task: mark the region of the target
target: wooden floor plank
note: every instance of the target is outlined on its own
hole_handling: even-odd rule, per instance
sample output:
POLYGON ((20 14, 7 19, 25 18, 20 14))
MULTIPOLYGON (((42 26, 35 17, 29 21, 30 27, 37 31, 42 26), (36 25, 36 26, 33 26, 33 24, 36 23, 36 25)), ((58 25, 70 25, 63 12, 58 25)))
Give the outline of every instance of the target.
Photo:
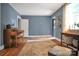
MULTIPOLYGON (((21 44, 16 48, 11 48, 5 49, 0 51, 0 56, 29 56, 40 55, 44 55, 44 56, 49 54, 47 54, 48 52, 48 47, 51 45, 55 45, 56 42, 59 46, 60 44, 60 42, 56 40, 51 40, 53 41, 49 40, 47 41, 42 41, 34 42, 30 42, 26 44, 26 43, 21 44), (54 42, 55 42, 55 43, 54 44, 54 42), (43 50, 45 51, 42 51, 43 50), (44 52, 44 53, 43 54, 43 52, 44 52)), ((41 39, 42 39, 42 38, 41 37, 41 39)))
POLYGON ((23 47, 25 43, 22 43, 24 44, 20 44, 17 48, 8 48, 0 51, 0 56, 14 56, 18 55, 18 54, 23 47))

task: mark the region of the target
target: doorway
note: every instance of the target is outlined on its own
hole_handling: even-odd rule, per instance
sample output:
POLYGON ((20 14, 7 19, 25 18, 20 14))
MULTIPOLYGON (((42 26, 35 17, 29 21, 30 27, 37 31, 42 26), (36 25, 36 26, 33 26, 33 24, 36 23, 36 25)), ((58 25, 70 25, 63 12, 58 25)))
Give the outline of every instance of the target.
POLYGON ((24 37, 28 37, 29 35, 29 20, 27 19, 21 19, 20 22, 20 29, 24 30, 24 37))

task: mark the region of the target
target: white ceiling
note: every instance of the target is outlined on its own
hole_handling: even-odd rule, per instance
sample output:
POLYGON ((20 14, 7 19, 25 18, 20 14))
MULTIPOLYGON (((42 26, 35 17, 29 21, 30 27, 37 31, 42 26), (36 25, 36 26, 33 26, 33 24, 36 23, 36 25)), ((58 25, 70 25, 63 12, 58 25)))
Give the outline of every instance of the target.
POLYGON ((22 15, 28 15, 35 16, 33 15, 38 16, 50 16, 51 15, 61 7, 64 3, 13 3, 9 4, 14 8, 17 10, 15 11, 17 11, 22 15))

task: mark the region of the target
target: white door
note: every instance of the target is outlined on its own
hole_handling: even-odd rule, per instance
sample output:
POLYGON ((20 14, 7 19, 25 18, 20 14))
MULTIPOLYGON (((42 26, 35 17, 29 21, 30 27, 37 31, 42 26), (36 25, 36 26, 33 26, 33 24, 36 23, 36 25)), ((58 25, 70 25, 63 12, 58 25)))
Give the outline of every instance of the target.
POLYGON ((28 37, 29 33, 29 20, 27 19, 21 19, 21 29, 24 30, 24 37, 28 37))

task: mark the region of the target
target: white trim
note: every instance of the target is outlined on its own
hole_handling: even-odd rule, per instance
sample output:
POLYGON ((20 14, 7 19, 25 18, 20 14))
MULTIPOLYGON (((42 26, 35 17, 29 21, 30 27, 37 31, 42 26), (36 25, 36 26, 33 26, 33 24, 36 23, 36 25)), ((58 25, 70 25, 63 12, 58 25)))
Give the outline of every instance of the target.
POLYGON ((41 40, 43 39, 35 40, 27 40, 27 42, 35 42, 40 41, 44 41, 51 40, 49 38, 53 37, 50 35, 33 35, 28 37, 35 38, 47 38, 45 39, 41 40))
POLYGON ((28 36, 31 37, 41 37, 41 38, 45 37, 51 40, 57 39, 56 40, 60 41, 62 40, 56 37, 52 37, 51 35, 35 35, 33 36, 28 36))
MULTIPOLYGON (((59 38, 56 38, 56 37, 47 37, 43 39, 38 39, 38 40, 27 40, 27 42, 48 41, 48 40, 57 40, 57 41, 61 41, 59 38)), ((34 36, 34 37, 40 37, 43 38, 43 36, 42 37, 41 36, 34 36)), ((33 37, 33 36, 32 36, 33 37)), ((45 37, 45 36, 44 36, 45 37)))
POLYGON ((18 15, 17 18, 19 19, 23 19, 18 15))
POLYGON ((28 37, 53 37, 50 35, 31 35, 28 37))
POLYGON ((22 24, 23 20, 25 20, 26 23, 28 23, 26 24, 27 26, 26 27, 27 27, 27 29, 24 29, 24 28, 20 28, 25 31, 24 33, 24 37, 29 37, 29 19, 23 19, 21 20, 21 27, 23 27, 23 24, 22 24), (25 32, 27 32, 26 34, 25 32), (26 30, 27 30, 27 31, 26 30))
POLYGON ((18 19, 21 20, 22 19, 18 14, 17 17, 17 22, 16 25, 18 29, 18 19))
POLYGON ((1 45, 0 48, 0 50, 4 49, 4 45, 1 45))
POLYGON ((34 37, 32 38, 36 37, 40 38, 38 37, 44 38, 48 38, 48 40, 55 40, 53 39, 60 41, 62 40, 56 37, 52 37, 52 35, 34 35, 32 36, 28 36, 30 37, 34 37))
POLYGON ((51 37, 47 39, 54 40, 54 39, 60 41, 62 40, 56 37, 51 37))
POLYGON ((43 41, 47 41, 51 39, 49 39, 45 38, 47 39, 42 40, 44 39, 34 40, 27 40, 27 42, 34 42, 43 41))
POLYGON ((16 9, 16 13, 17 12, 20 14, 14 6, 10 3, 9 4, 15 11, 16 9))

